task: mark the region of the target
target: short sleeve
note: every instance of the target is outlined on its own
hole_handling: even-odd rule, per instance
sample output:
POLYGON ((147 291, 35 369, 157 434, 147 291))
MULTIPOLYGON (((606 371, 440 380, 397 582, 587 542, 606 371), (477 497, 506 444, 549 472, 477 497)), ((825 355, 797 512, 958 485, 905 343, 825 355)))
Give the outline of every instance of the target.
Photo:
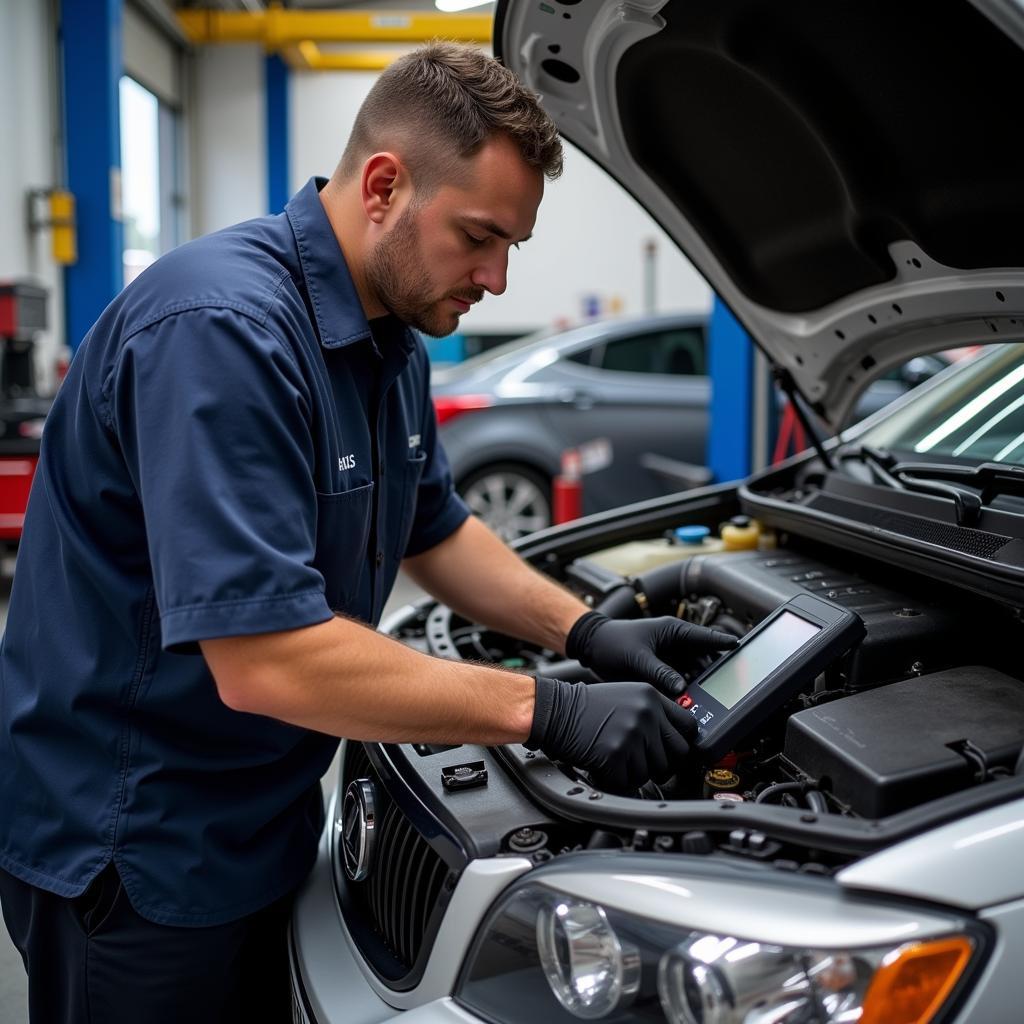
POLYGON ((438 437, 437 419, 429 389, 429 375, 425 353, 421 346, 420 353, 423 360, 423 420, 421 430, 421 443, 425 456, 425 463, 418 490, 413 525, 405 552, 406 557, 418 555, 435 546, 452 534, 471 514, 465 503, 455 490, 447 455, 438 437))
POLYGON ((173 314, 133 336, 122 350, 109 380, 110 419, 141 503, 164 649, 195 653, 198 640, 276 631, 312 625, 331 618, 322 576, 312 565, 316 543, 316 508, 309 392, 290 351, 258 322, 230 309, 206 308, 173 314))

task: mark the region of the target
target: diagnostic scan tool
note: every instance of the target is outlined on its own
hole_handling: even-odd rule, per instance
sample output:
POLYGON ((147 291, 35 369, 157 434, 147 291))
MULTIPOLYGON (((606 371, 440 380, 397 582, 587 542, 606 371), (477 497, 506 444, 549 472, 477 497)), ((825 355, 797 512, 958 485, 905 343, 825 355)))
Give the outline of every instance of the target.
POLYGON ((859 616, 851 610, 811 594, 797 595, 777 608, 741 640, 739 644, 688 685, 678 703, 697 717, 699 729, 695 745, 701 759, 710 764, 719 759, 778 709, 813 682, 816 676, 863 638, 866 632, 859 616))

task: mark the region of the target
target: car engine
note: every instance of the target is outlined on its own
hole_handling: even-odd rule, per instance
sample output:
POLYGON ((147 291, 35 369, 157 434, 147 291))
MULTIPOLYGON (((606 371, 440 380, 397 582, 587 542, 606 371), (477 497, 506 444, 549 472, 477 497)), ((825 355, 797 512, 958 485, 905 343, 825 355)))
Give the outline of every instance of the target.
MULTIPOLYGON (((929 580, 791 536, 766 537, 759 549, 690 555, 667 539, 651 539, 649 546, 663 545, 665 563, 636 575, 609 570, 600 552, 570 560, 562 570, 563 582, 595 608, 612 617, 671 615, 742 636, 779 605, 802 592, 816 594, 857 612, 865 625, 865 638, 735 750, 714 765, 685 764, 666 785, 647 784, 634 799, 778 805, 847 818, 881 818, 1013 772, 1024 733, 1024 696, 1015 649, 1019 625, 1004 607, 929 580)), ((594 679, 576 663, 462 620, 446 607, 433 605, 402 625, 397 634, 439 657, 489 661, 513 669, 566 678, 594 679)), ((560 766, 566 778, 590 786, 568 766, 560 766)), ((706 660, 683 668, 693 676, 710 662, 706 660)))

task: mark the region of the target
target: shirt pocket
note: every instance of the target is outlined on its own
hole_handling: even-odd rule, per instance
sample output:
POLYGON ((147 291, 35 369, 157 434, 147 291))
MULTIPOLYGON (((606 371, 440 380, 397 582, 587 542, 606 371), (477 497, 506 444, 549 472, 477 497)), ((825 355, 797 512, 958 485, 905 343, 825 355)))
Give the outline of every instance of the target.
POLYGON ((398 496, 397 514, 395 518, 397 526, 394 556, 399 560, 403 558, 415 517, 418 487, 426 464, 426 452, 418 451, 406 460, 400 485, 397 490, 398 496))
POLYGON ((317 493, 316 547, 313 565, 323 576, 325 583, 325 597, 331 609, 358 612, 352 606, 358 594, 360 579, 368 558, 367 547, 371 523, 373 482, 341 492, 329 493, 317 493))

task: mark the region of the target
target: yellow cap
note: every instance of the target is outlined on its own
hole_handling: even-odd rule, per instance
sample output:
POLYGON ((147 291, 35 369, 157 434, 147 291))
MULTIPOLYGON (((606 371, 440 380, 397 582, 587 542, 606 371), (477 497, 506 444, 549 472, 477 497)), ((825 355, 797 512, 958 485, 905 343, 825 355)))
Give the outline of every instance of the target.
POLYGON ((720 535, 726 550, 735 551, 757 549, 761 531, 760 523, 752 518, 747 525, 736 525, 732 523, 727 523, 721 527, 720 535))

